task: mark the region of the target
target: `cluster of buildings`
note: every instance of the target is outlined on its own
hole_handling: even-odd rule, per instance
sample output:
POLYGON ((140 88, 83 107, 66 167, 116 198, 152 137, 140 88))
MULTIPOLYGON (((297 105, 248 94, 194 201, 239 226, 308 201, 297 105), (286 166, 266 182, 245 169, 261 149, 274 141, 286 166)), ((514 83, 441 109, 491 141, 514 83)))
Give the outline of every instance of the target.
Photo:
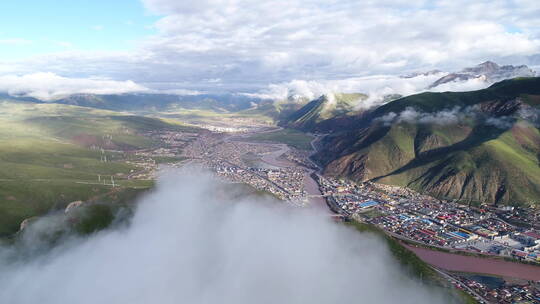
POLYGON ((304 179, 305 171, 299 167, 292 167, 280 168, 262 163, 261 159, 265 154, 276 152, 276 148, 271 145, 258 144, 236 141, 225 141, 221 135, 217 134, 206 134, 199 137, 198 140, 190 144, 184 151, 184 155, 197 155, 201 163, 226 179, 235 182, 241 182, 250 185, 259 190, 266 191, 285 201, 289 201, 297 205, 304 205, 307 201, 307 194, 304 188, 304 179), (258 162, 262 166, 257 166, 258 162))
POLYGON ((134 170, 126 177, 129 179, 152 179, 156 178, 156 170, 161 159, 180 160, 183 156, 183 149, 198 137, 197 133, 184 132, 165 130, 157 130, 148 132, 143 135, 160 144, 155 147, 146 149, 141 149, 133 151, 128 151, 124 152, 126 160, 126 163, 134 165, 140 169, 138 170, 134 170))
POLYGON ((508 282, 502 279, 489 277, 477 276, 470 276, 452 275, 458 279, 461 284, 456 287, 461 288, 469 288, 477 294, 488 303, 512 304, 517 303, 540 303, 540 283, 536 282, 508 282))
MULTIPOLYGON (((460 205, 455 202, 444 201, 403 188, 373 183, 357 184, 333 178, 317 176, 320 189, 327 201, 328 206, 335 212, 356 220, 373 224, 384 230, 391 236, 412 243, 454 251, 462 251, 511 258, 533 263, 540 263, 540 231, 533 225, 523 227, 514 225, 507 220, 509 216, 515 217, 513 222, 527 222, 517 216, 514 208, 500 208, 484 206, 480 208, 460 205)), ((460 288, 472 295, 482 303, 540 303, 540 282, 528 281, 510 283, 502 279, 498 286, 453 273, 449 274, 456 287, 460 288)), ((527 214, 527 219, 531 218, 534 211, 520 213, 527 214)))
POLYGON ((198 137, 198 133, 184 132, 165 130, 157 130, 155 131, 150 131, 144 134, 146 136, 152 139, 160 141, 162 144, 170 149, 175 149, 173 148, 180 149, 186 147, 187 145, 198 137))
POLYGON ((309 157, 311 153, 307 151, 301 150, 295 150, 297 149, 288 151, 282 155, 283 158, 289 161, 310 169, 318 169, 316 165, 309 159, 309 157))
MULTIPOLYGON (((455 202, 443 201, 405 188, 372 183, 357 184, 344 180, 320 176, 314 173, 322 195, 331 209, 344 216, 376 225, 395 237, 411 242, 434 247, 508 257, 533 262, 540 262, 540 233, 536 228, 522 228, 513 224, 517 221, 530 222, 535 219, 536 214, 511 208, 498 209, 485 206, 481 208, 460 205, 455 202), (520 214, 526 217, 521 219, 520 214)), ((259 166, 266 154, 279 154, 275 145, 256 144, 232 140, 225 134, 208 132, 199 134, 196 140, 190 140, 187 145, 180 145, 181 138, 169 137, 160 139, 178 143, 177 149, 183 149, 183 156, 201 163, 226 179, 235 182, 244 183, 273 194, 280 199, 302 206, 308 202, 308 195, 304 187, 305 175, 317 167, 309 160, 309 153, 295 150, 285 151, 278 161, 285 160, 299 165, 275 167, 267 163, 259 166)), ((538 289, 534 282, 519 284, 506 283, 496 287, 471 279, 452 274, 462 287, 479 295, 489 303, 534 303, 539 300, 538 289)), ((172 151, 165 149, 157 151, 161 156, 172 151)))
POLYGON ((246 167, 244 156, 248 154, 259 155, 275 151, 275 148, 267 145, 254 144, 229 140, 224 142, 224 136, 226 135, 215 133, 206 133, 200 135, 197 140, 192 142, 184 148, 184 156, 194 159, 209 160, 209 161, 217 160, 241 167, 246 167))
POLYGON ((248 131, 249 130, 248 128, 238 127, 227 127, 223 126, 205 125, 200 125, 200 127, 208 130, 213 132, 220 133, 244 133, 248 131))
POLYGON ((289 201, 297 205, 304 205, 307 201, 307 196, 303 186, 303 172, 296 170, 271 169, 257 168, 243 168, 236 166, 232 166, 217 162, 217 163, 210 164, 210 168, 220 176, 228 180, 235 182, 239 182, 247 184, 257 189, 271 193, 282 200, 289 201))
POLYGON ((371 183, 357 184, 332 178, 319 177, 320 189, 326 198, 329 205, 334 211, 378 226, 394 236, 411 242, 453 250, 459 250, 490 255, 497 255, 532 262, 540 262, 540 233, 534 229, 515 226, 505 221, 498 213, 499 208, 475 208, 448 201, 442 201, 426 195, 419 194, 409 189, 371 183))
POLYGON ((513 207, 507 206, 509 207, 498 208, 494 210, 498 215, 506 221, 513 224, 520 226, 530 226, 536 229, 540 229, 540 208, 531 208, 513 207))

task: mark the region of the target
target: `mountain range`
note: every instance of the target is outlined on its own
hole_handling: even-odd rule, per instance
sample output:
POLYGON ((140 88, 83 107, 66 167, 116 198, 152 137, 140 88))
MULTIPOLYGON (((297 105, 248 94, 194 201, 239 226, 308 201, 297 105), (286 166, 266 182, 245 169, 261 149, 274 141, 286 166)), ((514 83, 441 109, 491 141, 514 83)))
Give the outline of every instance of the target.
MULTIPOLYGON (((299 99, 278 101, 258 99, 242 95, 209 95, 132 94, 110 95, 76 94, 54 101, 54 103, 117 111, 137 112, 143 115, 184 109, 207 110, 213 113, 236 113, 245 117, 264 117, 273 119, 282 127, 298 129, 307 132, 328 134, 320 143, 320 150, 314 157, 323 167, 326 174, 349 178, 359 181, 372 181, 408 187, 440 197, 470 201, 500 204, 527 204, 540 202, 540 78, 524 77, 498 82, 483 90, 464 92, 424 93, 403 97, 399 95, 386 95, 382 106, 369 109, 359 107, 369 96, 359 93, 338 93, 323 95, 313 100, 299 99)), ((520 75, 534 74, 527 66, 500 66, 490 61, 445 76, 432 83, 432 87, 455 81, 480 78, 488 82, 520 75)), ((16 97, 5 95, 5 99, 37 104, 45 102, 29 97, 16 97)), ((432 70, 431 76, 441 72, 432 70)))
POLYGON ((371 181, 408 187, 443 198, 463 200, 472 202, 498 204, 531 204, 540 202, 540 78, 518 78, 497 83, 486 89, 468 92, 423 93, 394 100, 378 108, 350 118, 346 124, 336 123, 321 143, 321 150, 313 157, 325 167, 324 172, 329 175, 350 178, 357 181, 371 181))
POLYGON ((282 126, 299 129, 307 131, 312 131, 317 130, 323 126, 330 120, 334 126, 337 117, 346 117, 355 114, 357 105, 368 98, 367 95, 358 93, 354 94, 346 94, 342 93, 340 94, 323 95, 316 99, 309 102, 285 118, 282 122, 282 126))
POLYGON ((473 79, 477 79, 483 82, 492 83, 507 79, 519 77, 533 77, 537 74, 531 69, 525 65, 514 66, 512 65, 506 65, 502 66, 490 61, 485 62, 473 67, 466 68, 458 72, 450 73, 440 78, 427 87, 428 89, 432 89, 447 83, 467 81, 473 79))
POLYGON ((115 94, 104 95, 100 94, 73 94, 51 101, 43 101, 37 98, 22 96, 14 96, 0 93, 0 99, 22 101, 36 103, 51 103, 80 106, 115 111, 145 112, 166 111, 178 109, 198 109, 209 110, 217 112, 240 111, 249 109, 253 107, 262 100, 259 99, 235 94, 208 94, 186 95, 151 93, 137 93, 115 94))

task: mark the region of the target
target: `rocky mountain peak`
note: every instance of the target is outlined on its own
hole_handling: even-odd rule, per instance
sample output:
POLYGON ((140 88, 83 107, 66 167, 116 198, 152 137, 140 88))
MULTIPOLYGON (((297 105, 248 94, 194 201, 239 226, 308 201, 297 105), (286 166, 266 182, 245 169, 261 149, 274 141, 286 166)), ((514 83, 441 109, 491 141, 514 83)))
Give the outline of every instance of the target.
POLYGON ((467 81, 473 79, 479 79, 489 84, 503 80, 518 77, 533 77, 537 74, 531 69, 525 65, 513 66, 515 65, 507 65, 501 66, 494 62, 490 61, 486 61, 476 66, 466 68, 458 72, 451 73, 437 80, 428 87, 430 89, 446 83, 453 82, 467 81))

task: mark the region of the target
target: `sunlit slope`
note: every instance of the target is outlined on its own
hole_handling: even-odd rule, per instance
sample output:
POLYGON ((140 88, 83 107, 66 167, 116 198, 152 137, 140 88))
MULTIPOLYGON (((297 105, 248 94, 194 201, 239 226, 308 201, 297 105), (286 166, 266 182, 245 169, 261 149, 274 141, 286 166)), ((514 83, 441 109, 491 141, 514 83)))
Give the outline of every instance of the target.
POLYGON ((540 97, 540 77, 504 81, 484 90, 460 93, 425 93, 397 100, 377 109, 365 126, 352 131, 340 132, 326 138, 322 151, 316 156, 326 167, 326 173, 365 181, 369 180, 383 183, 406 186, 444 198, 460 199, 465 201, 512 204, 538 204, 540 200, 540 135, 537 116, 540 97), (390 123, 380 118, 394 112, 397 116, 407 109, 413 109, 427 117, 431 114, 435 119, 421 121, 418 117, 414 120, 396 119, 390 123), (452 112, 458 119, 445 122, 436 113, 456 107, 460 109, 452 112), (505 126, 497 127, 489 121, 503 121, 505 126))
POLYGON ((128 173, 137 168, 125 162, 125 155, 119 150, 125 150, 150 147, 155 144, 150 138, 143 136, 144 132, 160 128, 188 128, 180 125, 170 125, 161 120, 122 115, 118 113, 65 105, 1 102, 0 116, 0 235, 15 232, 23 219, 44 213, 52 209, 64 208, 71 201, 98 198, 108 201, 121 200, 127 187, 147 187, 152 183, 146 182, 124 180, 128 173), (114 174, 117 184, 126 187, 114 188, 98 184, 98 175, 108 179, 114 174), (118 150, 119 152, 101 151, 101 148, 108 150, 118 150), (107 156, 107 163, 101 160, 107 156))
POLYGON ((361 101, 366 99, 368 97, 363 94, 334 94, 329 96, 324 95, 308 103, 282 120, 281 125, 302 130, 309 131, 316 129, 319 124, 334 118, 341 116, 351 115, 355 113, 356 108, 361 101))

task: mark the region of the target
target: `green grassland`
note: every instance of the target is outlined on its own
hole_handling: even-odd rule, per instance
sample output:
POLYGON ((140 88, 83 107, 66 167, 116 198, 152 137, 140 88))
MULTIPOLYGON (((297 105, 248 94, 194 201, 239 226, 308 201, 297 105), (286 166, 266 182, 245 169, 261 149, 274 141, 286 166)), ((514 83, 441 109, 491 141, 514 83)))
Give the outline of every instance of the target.
POLYGON ((303 132, 291 129, 282 129, 277 131, 264 133, 260 133, 247 138, 248 140, 264 142, 270 142, 283 143, 298 149, 305 150, 311 150, 312 148, 310 143, 313 139, 313 137, 303 132))
POLYGON ((236 112, 222 111, 218 111, 214 109, 192 109, 178 108, 176 109, 170 109, 166 111, 148 113, 150 116, 197 124, 214 124, 219 123, 228 124, 233 123, 236 121, 244 121, 249 120, 253 122, 267 124, 274 124, 273 112, 256 108, 236 112))
POLYGON ((138 168, 125 162, 123 150, 153 147, 158 143, 141 134, 145 132, 163 128, 192 131, 190 127, 179 124, 173 124, 157 119, 131 116, 121 113, 67 105, 0 102, 0 219, 0 235, 8 235, 17 231, 21 222, 25 219, 63 208, 72 201, 81 200, 95 200, 107 202, 115 202, 127 200, 139 192, 152 186, 152 181, 127 180, 126 175, 138 168), (117 187, 103 185, 103 179, 109 179, 114 176, 117 187), (107 162, 101 162, 103 156, 107 157, 107 162), (102 176, 102 181, 98 183, 98 175, 102 176))

